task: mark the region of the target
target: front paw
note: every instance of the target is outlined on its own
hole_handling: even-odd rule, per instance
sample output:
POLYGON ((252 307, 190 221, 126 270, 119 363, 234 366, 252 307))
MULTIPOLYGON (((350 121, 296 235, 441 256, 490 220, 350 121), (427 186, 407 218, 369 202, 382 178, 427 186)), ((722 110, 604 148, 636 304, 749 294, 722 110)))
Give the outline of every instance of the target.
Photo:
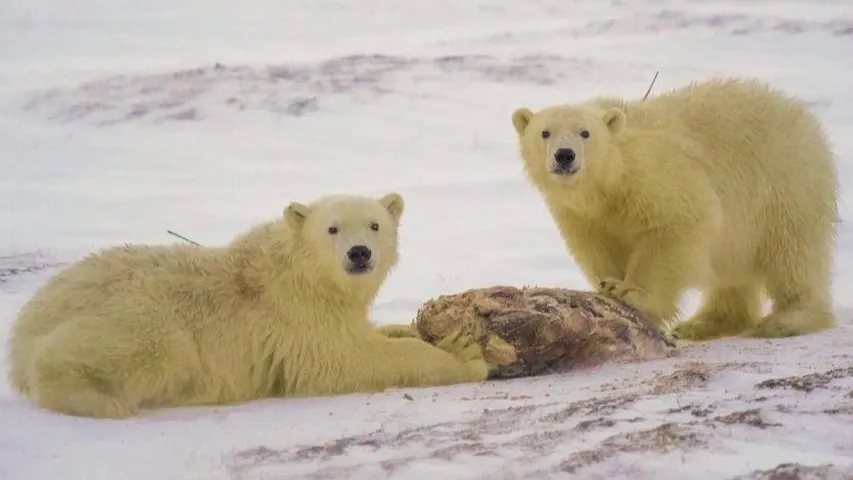
POLYGON ((784 313, 771 313, 762 319, 753 327, 743 333, 743 336, 755 338, 769 338, 774 339, 783 338, 801 335, 806 332, 801 328, 796 328, 791 326, 804 323, 798 320, 792 321, 795 317, 789 313, 784 313))
POLYGON ((622 280, 611 277, 607 277, 600 281, 597 287, 597 292, 614 297, 618 299, 628 301, 628 298, 633 297, 638 297, 642 296, 644 292, 639 287, 630 287, 622 280))
POLYGON ((699 313, 688 319, 675 324, 672 328, 672 332, 675 337, 681 340, 696 341, 703 341, 710 340, 738 335, 748 329, 749 319, 737 319, 732 317, 732 315, 723 313, 699 313))
POLYGON ((468 362, 478 360, 484 360, 484 355, 483 348, 469 335, 463 334, 458 330, 452 332, 447 336, 440 340, 435 346, 452 355, 461 362, 468 362))
POLYGON ((507 366, 519 361, 516 349, 511 345, 495 334, 491 334, 484 349, 484 357, 491 367, 507 366))
POLYGON ((652 315, 654 313, 649 304, 649 299, 646 291, 638 287, 631 287, 623 281, 616 278, 608 277, 598 283, 598 292, 605 294, 622 301, 648 315, 652 315))
POLYGON ((467 373, 465 377, 466 381, 483 381, 487 379, 492 367, 484 357, 484 349, 478 344, 474 338, 469 335, 462 334, 461 331, 454 331, 437 343, 436 346, 441 349, 450 354, 464 365, 464 368, 467 373))
POLYGON ((653 320, 657 320, 659 315, 658 310, 652 300, 644 289, 627 285, 624 281, 609 277, 599 282, 597 290, 598 292, 621 301, 651 317, 653 320))
POLYGON ((714 336, 712 330, 705 322, 694 319, 689 319, 672 326, 671 333, 677 340, 696 341, 700 341, 712 339, 714 336))

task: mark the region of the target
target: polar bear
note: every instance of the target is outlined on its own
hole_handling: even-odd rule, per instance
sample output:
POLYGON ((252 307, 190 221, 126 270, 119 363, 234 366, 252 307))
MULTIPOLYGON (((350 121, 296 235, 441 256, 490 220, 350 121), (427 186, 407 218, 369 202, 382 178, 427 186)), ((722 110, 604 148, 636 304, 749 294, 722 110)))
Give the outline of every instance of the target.
POLYGON ((684 290, 694 287, 703 290, 703 304, 693 317, 675 326, 675 336, 696 340, 738 335, 773 337, 799 335, 832 327, 835 321, 831 305, 831 273, 839 186, 833 155, 819 121, 798 101, 756 80, 716 78, 690 85, 641 102, 603 96, 570 105, 553 105, 535 113, 523 106, 511 115, 528 179, 540 191, 574 259, 592 284, 642 310, 663 326, 678 318, 678 302, 684 290), (761 292, 766 292, 774 303, 771 314, 761 317, 761 292))
POLYGON ((398 226, 405 203, 400 195, 392 192, 378 199, 346 195, 325 196, 308 205, 292 202, 281 218, 256 226, 223 247, 125 245, 93 254, 54 276, 23 306, 10 334, 10 382, 38 406, 70 415, 109 418, 127 418, 144 409, 172 406, 239 403, 265 397, 312 396, 379 391, 392 387, 420 387, 484 381, 489 371, 480 347, 467 337, 453 333, 435 346, 414 338, 391 338, 375 330, 368 320, 368 308, 398 258, 398 226))

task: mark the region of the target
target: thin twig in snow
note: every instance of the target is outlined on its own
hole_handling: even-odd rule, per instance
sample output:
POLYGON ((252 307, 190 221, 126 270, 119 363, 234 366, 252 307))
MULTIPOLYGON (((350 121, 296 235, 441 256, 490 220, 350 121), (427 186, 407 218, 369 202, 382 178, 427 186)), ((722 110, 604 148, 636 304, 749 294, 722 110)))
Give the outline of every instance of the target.
POLYGON ((643 98, 643 101, 645 101, 649 95, 658 76, 659 72, 657 70, 643 98))
POLYGON ((167 234, 168 233, 176 237, 195 245, 200 247, 202 245, 179 234, 171 230, 167 230, 167 234))

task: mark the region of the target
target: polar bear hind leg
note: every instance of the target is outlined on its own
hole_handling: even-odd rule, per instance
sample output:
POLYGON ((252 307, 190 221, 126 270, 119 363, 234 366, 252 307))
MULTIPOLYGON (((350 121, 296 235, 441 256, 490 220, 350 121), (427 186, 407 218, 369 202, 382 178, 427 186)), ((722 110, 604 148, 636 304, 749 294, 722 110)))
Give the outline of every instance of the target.
POLYGON ((773 302, 772 312, 763 318, 749 334, 750 336, 771 338, 795 336, 822 331, 833 327, 835 323, 830 294, 830 262, 825 250, 817 248, 812 250, 805 246, 799 255, 785 259, 785 264, 781 259, 769 269, 766 281, 766 289, 773 302))
POLYGON ((132 416, 148 405, 175 404, 177 400, 191 392, 193 379, 200 375, 200 363, 194 347, 183 331, 151 331, 143 321, 130 328, 121 324, 107 324, 94 318, 78 318, 66 322, 36 343, 31 369, 30 384, 31 397, 37 405, 43 408, 71 415, 101 418, 124 418, 132 416))

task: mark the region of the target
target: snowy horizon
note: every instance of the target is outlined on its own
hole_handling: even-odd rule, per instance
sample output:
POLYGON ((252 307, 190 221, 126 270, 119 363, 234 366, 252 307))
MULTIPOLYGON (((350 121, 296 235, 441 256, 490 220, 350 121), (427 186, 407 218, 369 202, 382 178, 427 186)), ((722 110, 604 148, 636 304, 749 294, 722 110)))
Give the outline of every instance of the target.
MULTIPOLYGON (((542 199, 524 176, 511 121, 513 111, 611 94, 640 99, 659 70, 651 95, 715 76, 756 77, 803 99, 823 122, 837 157, 842 190, 833 292, 840 325, 829 332, 781 340, 725 339, 682 347, 676 358, 631 365, 610 365, 545 377, 327 398, 266 400, 239 405, 157 410, 121 422, 68 417, 37 409, 0 381, 0 480, 113 480, 119 474, 130 480, 260 480, 296 478, 656 478, 772 478, 773 468, 801 469, 793 478, 853 478, 853 296, 853 240, 849 185, 853 179, 853 5, 850 1, 578 0, 431 2, 244 1, 78 0, 62 4, 37 0, 0 5, 0 343, 4 360, 9 327, 22 304, 53 273, 91 251, 121 243, 174 243, 170 229, 204 245, 221 245, 256 223, 277 216, 290 201, 306 202, 328 193, 379 195, 396 190, 407 202, 400 233, 401 258, 376 300, 371 317, 378 324, 410 321, 423 302, 442 294, 501 284, 590 288, 566 251, 542 199)), ((686 313, 696 306, 693 293, 685 298, 686 313)))

